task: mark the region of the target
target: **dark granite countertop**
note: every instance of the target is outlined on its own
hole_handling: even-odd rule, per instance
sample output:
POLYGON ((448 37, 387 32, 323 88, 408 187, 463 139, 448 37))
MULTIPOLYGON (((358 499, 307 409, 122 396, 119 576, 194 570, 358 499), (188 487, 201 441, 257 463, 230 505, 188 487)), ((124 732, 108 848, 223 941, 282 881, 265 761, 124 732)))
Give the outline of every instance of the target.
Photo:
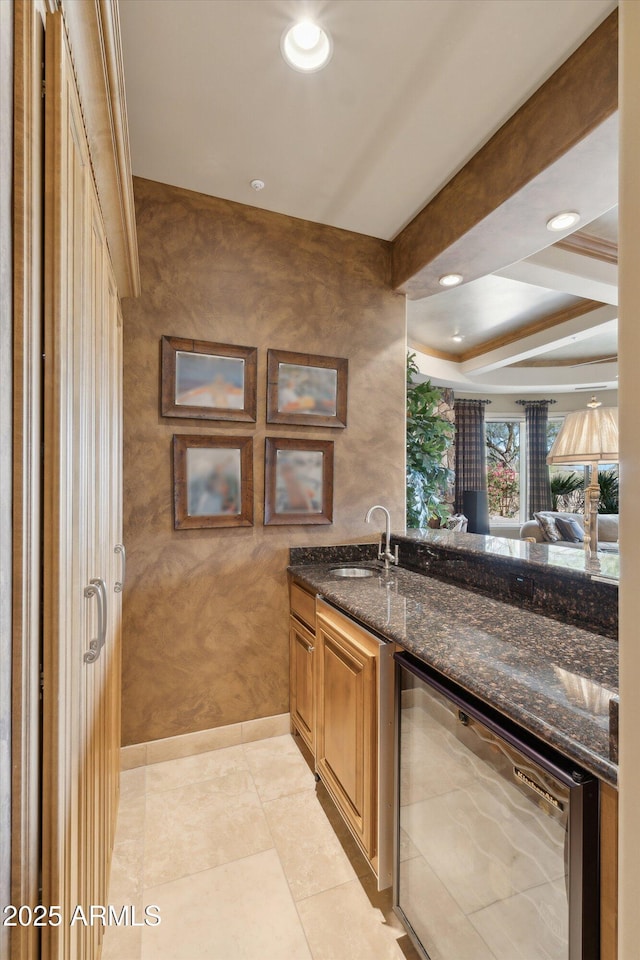
POLYGON ((598 570, 588 570, 583 545, 540 543, 532 543, 522 540, 491 535, 465 534, 445 530, 411 529, 402 534, 392 534, 392 542, 419 544, 430 544, 474 555, 496 559, 516 560, 533 568, 552 568, 564 577, 588 581, 596 577, 618 582, 619 578, 619 555, 614 553, 599 553, 598 558, 598 570))
POLYGON ((308 562, 312 558, 294 554, 291 574, 381 637, 393 641, 605 781, 617 784, 617 765, 610 760, 609 727, 609 699, 618 692, 618 649, 615 640, 513 605, 402 567, 394 567, 387 574, 376 560, 361 559, 368 553, 365 549, 358 555, 337 555, 328 562, 308 562), (330 568, 350 560, 375 568, 375 576, 348 580, 335 575, 330 568))

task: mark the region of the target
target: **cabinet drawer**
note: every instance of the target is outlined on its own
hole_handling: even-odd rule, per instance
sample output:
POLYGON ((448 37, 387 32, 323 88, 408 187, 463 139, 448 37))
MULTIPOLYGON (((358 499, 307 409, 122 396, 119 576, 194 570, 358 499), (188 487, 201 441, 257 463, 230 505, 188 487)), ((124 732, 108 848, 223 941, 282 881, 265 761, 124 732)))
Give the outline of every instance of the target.
POLYGON ((314 634, 316 627, 315 596, 309 593, 293 582, 290 585, 290 604, 291 612, 301 620, 314 634))

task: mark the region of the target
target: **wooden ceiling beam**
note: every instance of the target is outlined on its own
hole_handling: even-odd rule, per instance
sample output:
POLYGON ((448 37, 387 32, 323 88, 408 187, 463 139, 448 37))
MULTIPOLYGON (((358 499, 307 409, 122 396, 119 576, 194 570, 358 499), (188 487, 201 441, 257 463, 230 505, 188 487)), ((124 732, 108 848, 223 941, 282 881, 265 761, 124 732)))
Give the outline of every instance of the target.
POLYGON ((409 281, 419 280, 421 271, 439 255, 590 133, 618 109, 618 13, 617 8, 471 159, 393 241, 393 287, 403 293, 409 281))

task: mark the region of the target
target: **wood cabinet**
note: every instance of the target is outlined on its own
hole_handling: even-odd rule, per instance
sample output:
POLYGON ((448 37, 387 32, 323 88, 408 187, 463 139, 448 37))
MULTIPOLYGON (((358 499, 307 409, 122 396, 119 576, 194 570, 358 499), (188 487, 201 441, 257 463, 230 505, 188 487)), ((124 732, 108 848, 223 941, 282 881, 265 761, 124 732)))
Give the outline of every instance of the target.
POLYGON ((290 584, 290 707, 292 728, 312 752, 317 773, 371 865, 381 890, 392 882, 393 727, 393 646, 382 641, 291 579, 290 584))
POLYGON ((377 744, 376 691, 378 641, 354 624, 346 625, 342 616, 324 605, 317 616, 317 732, 316 765, 322 779, 369 860, 373 860, 377 853, 376 819, 377 815, 377 744))
MULTIPOLYGON (((43 409, 45 420, 44 470, 43 695, 43 770, 42 880, 43 904, 59 904, 64 918, 72 917, 75 905, 106 904, 118 799, 120 727, 120 646, 122 518, 121 513, 121 403, 120 380, 122 323, 116 283, 92 169, 89 147, 63 21, 60 12, 47 16, 45 126, 46 155, 57 160, 45 166, 44 326, 45 342, 43 409)), ((42 955, 51 958, 90 958, 100 955, 101 926, 65 923, 42 930, 42 955)))
POLYGON ((319 600, 317 605, 316 634, 316 770, 371 865, 381 889, 391 884, 392 834, 393 747, 393 694, 392 645, 385 643, 327 604, 319 600))
POLYGON ((302 589, 298 584, 290 582, 290 712, 293 731, 298 733, 315 757, 315 685, 314 681, 315 649, 315 596, 302 589))
POLYGON ((14 564, 15 602, 12 723, 12 765, 16 773, 12 785, 12 902, 34 908, 38 903, 57 906, 64 920, 59 925, 19 926, 11 930, 10 956, 48 960, 93 960, 101 954, 102 925, 70 921, 75 908, 106 903, 119 785, 121 651, 120 644, 124 551, 122 543, 122 322, 119 299, 139 290, 117 3, 57 4, 16 0, 15 12, 14 139, 15 309, 14 564))

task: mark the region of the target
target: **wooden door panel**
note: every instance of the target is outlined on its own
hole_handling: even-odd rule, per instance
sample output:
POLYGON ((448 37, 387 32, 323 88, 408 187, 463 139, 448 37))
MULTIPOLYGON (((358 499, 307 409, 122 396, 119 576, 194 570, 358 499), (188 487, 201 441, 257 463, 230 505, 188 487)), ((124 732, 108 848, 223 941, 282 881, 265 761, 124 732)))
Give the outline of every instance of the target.
POLYGON ((364 760, 364 719, 363 715, 364 687, 366 680, 366 662, 347 651, 329 635, 323 632, 324 680, 323 700, 324 718, 324 750, 323 759, 339 783, 356 816, 361 820, 363 812, 362 776, 364 760))
POLYGON ((75 80, 60 13, 47 15, 46 44, 45 171, 45 281, 44 474, 43 755, 43 903, 61 905, 65 923, 42 929, 42 952, 45 960, 91 960, 99 955, 102 927, 69 922, 75 908, 107 903, 108 871, 117 797, 119 727, 112 720, 119 666, 119 598, 114 595, 113 536, 120 531, 120 501, 112 471, 120 469, 119 393, 112 395, 121 374, 111 368, 121 360, 113 327, 119 316, 114 303, 115 285, 95 187, 75 80), (97 656, 87 656, 94 640, 97 656))
MULTIPOLYGON (((72 74, 59 17, 48 21, 46 36, 47 94, 45 115, 45 315, 44 448, 44 536, 43 711, 43 903, 61 905, 63 916, 70 918, 72 909, 85 898, 86 869, 81 853, 87 843, 82 786, 86 733, 82 719, 85 711, 83 647, 97 627, 93 610, 82 593, 89 580, 89 518, 84 490, 90 466, 80 457, 89 429, 81 394, 86 390, 84 369, 88 352, 82 318, 85 314, 86 219, 88 154, 82 141, 79 106, 72 90, 72 74)), ((79 930, 68 923, 42 930, 44 957, 84 956, 79 930)))
POLYGON ((294 724, 313 753, 315 753, 315 710, 314 675, 315 637, 292 616, 290 628, 290 671, 291 711, 294 724))
POLYGON ((323 781, 370 860, 376 855, 376 778, 377 774, 376 745, 377 659, 380 644, 337 613, 317 616, 316 705, 316 764, 323 781))

